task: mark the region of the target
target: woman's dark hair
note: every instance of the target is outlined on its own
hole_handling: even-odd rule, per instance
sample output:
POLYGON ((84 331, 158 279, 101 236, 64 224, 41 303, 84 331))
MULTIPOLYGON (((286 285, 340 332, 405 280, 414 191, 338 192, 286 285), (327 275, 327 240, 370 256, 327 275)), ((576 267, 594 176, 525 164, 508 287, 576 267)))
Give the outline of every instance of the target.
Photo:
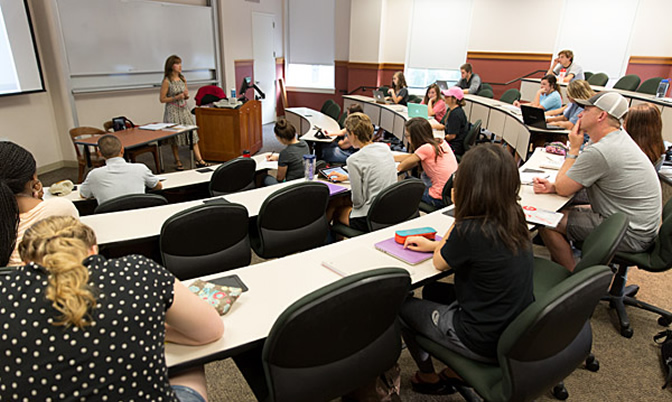
POLYGON ((33 178, 36 172, 36 163, 31 153, 18 145, 11 142, 3 141, 0 145, 0 260, 0 266, 6 266, 15 247, 19 218, 19 210, 15 195, 24 191, 26 186, 33 178))
POLYGON ((554 91, 558 91, 559 93, 560 89, 558 82, 557 84, 557 79, 555 75, 549 74, 544 76, 541 80, 546 80, 554 91))
MULTIPOLYGON (((166 78, 170 80, 173 70, 173 65, 179 63, 182 61, 180 57, 176 55, 172 55, 167 58, 167 59, 165 63, 164 70, 164 78, 166 78)), ((179 78, 183 81, 186 82, 185 78, 182 73, 178 73, 179 78)))
POLYGON ((363 113, 363 109, 360 103, 354 103, 347 107, 348 116, 349 114, 358 113, 363 113))
POLYGON ((406 129, 409 134, 411 143, 411 151, 413 152, 425 144, 430 144, 434 150, 435 154, 435 162, 437 161, 438 157, 443 155, 444 151, 440 148, 441 140, 434 138, 433 131, 430 123, 426 119, 419 117, 415 117, 408 120, 405 125, 406 129))
POLYGON ((461 222, 466 219, 474 218, 482 220, 481 229, 485 236, 495 241, 499 239, 509 249, 515 251, 531 247, 527 226, 522 208, 518 203, 518 195, 521 184, 518 170, 512 156, 499 146, 491 144, 484 144, 473 148, 464 154, 454 178, 454 197, 456 226, 459 230, 461 222))
POLYGON ((294 126, 285 119, 281 117, 276 123, 274 127, 274 132, 276 136, 283 139, 287 141, 291 141, 295 138, 296 134, 296 130, 294 126))
POLYGON ((397 91, 408 86, 407 85, 403 72, 399 71, 398 71, 394 73, 393 77, 397 77, 397 81, 398 85, 396 87, 393 80, 392 85, 394 87, 395 91, 397 91))
POLYGON ((625 130, 633 139, 651 161, 655 165, 665 151, 665 147, 662 136, 662 125, 661 114, 659 110, 655 105, 648 103, 643 103, 630 108, 627 114, 623 125, 625 130))

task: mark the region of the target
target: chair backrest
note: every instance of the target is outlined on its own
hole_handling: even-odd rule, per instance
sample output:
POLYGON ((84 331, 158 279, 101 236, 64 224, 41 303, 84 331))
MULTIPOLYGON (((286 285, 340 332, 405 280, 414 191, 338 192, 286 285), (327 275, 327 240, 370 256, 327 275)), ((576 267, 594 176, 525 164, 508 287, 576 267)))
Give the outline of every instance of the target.
POLYGON ((452 174, 446 182, 443 188, 442 193, 442 199, 445 206, 449 206, 453 204, 452 199, 452 195, 451 194, 453 186, 454 174, 452 174))
POLYGON ((103 127, 104 131, 109 132, 114 132, 114 123, 110 120, 103 122, 103 127))
POLYGON ((389 88, 389 86, 388 86, 382 85, 384 86, 381 86, 377 89, 383 92, 383 94, 387 96, 389 88))
POLYGON ((663 78, 661 77, 656 77, 645 80, 636 91, 636 92, 654 95, 656 94, 658 87, 663 78))
POLYGON ((593 73, 588 71, 584 71, 584 79, 587 80, 595 74, 593 73))
POLYGON ((638 87, 641 81, 640 77, 634 74, 631 74, 621 77, 612 88, 630 91, 635 91, 638 87))
POLYGON ((238 204, 213 202, 196 206, 180 212, 174 215, 163 223, 160 234, 160 249, 163 265, 179 279, 184 280, 224 271, 249 265, 251 260, 251 252, 248 231, 248 213, 246 208, 238 204))
POLYGON ((500 101, 512 104, 515 102, 513 101, 519 101, 521 98, 521 94, 519 90, 515 88, 510 88, 501 96, 500 101))
POLYGON ((338 121, 339 118, 341 113, 341 109, 339 105, 334 102, 329 105, 328 105, 327 109, 324 113, 329 116, 333 119, 337 121, 338 121))
POLYGON ((589 320, 597 304, 607 290, 613 275, 610 268, 601 265, 587 268, 580 272, 570 276, 539 297, 520 314, 507 328, 501 336, 498 345, 498 358, 503 375, 501 389, 506 401, 523 401, 532 400, 546 392, 569 375, 589 355, 592 344, 592 333, 589 320))
POLYGON ((492 90, 485 88, 487 89, 482 89, 476 94, 479 96, 480 96, 492 99, 494 98, 494 94, 492 90))
POLYGON ((641 253, 634 254, 635 258, 628 258, 629 254, 620 252, 616 253, 618 259, 624 259, 627 261, 636 260, 637 267, 651 272, 662 272, 672 268, 672 199, 668 200, 663 209, 663 220, 653 244, 649 249, 641 253))
POLYGON ((79 146, 76 144, 74 144, 74 141, 81 138, 86 138, 98 134, 105 134, 106 132, 98 128, 85 126, 70 129, 69 132, 72 141, 76 151, 77 158, 79 159, 84 157, 83 153, 83 146, 79 146))
POLYGON ((423 99, 423 97, 416 95, 411 94, 410 96, 409 94, 408 102, 413 103, 421 103, 423 99))
POLYGON ((327 114, 327 111, 330 105, 335 104, 336 104, 334 100, 330 99, 327 99, 323 104, 323 105, 320 111, 324 114, 327 114))
POLYGON ((397 268, 381 268, 349 276, 306 295, 291 305, 280 315, 271 329, 263 347, 262 360, 270 393, 270 400, 278 402, 329 401, 361 387, 389 368, 397 361, 401 351, 401 338, 397 314, 410 288, 410 278, 407 271, 397 268))
POLYGON ((470 129, 465 137, 464 142, 464 152, 468 151, 475 143, 476 140, 481 130, 482 122, 479 118, 475 123, 472 124, 470 129))
POLYGON ((224 195, 240 191, 251 189, 255 187, 255 183, 254 179, 256 168, 256 162, 250 158, 240 157, 226 162, 221 165, 213 172, 209 185, 209 191, 212 196, 224 195))
POLYGON ((425 186, 423 182, 418 179, 412 178, 397 182, 389 186, 380 192, 373 200, 367 216, 367 224, 370 232, 399 223, 419 216, 419 206, 425 186))
POLYGON ((607 84, 609 78, 608 78, 607 74, 603 73, 595 73, 588 79, 587 80, 590 85, 603 86, 607 84))
POLYGON ((615 213, 607 218, 589 234, 581 246, 582 256, 580 261, 576 266, 573 272, 576 273, 586 268, 597 265, 606 265, 610 263, 627 229, 629 221, 626 215, 622 213, 615 213))
POLYGON ((129 195, 125 195, 108 200, 98 205, 94 210, 94 214, 98 214, 115 212, 129 210, 145 208, 159 206, 169 204, 166 198, 157 194, 131 194, 129 195))
POLYGON ((298 182, 295 184, 278 190, 265 199, 261 207, 257 220, 257 228, 260 244, 258 254, 264 258, 270 258, 279 257, 324 245, 327 237, 329 228, 325 213, 329 198, 329 189, 324 183, 314 182, 298 182))
POLYGON ((489 90, 494 92, 492 85, 488 83, 482 83, 480 89, 481 90, 485 89, 489 89, 489 90))

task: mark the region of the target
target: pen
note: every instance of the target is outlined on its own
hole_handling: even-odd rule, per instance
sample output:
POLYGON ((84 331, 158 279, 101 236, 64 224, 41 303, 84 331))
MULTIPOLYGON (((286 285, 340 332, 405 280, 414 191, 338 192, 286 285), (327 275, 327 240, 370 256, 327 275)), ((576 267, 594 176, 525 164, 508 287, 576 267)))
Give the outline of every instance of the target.
POLYGON ((270 154, 270 156, 269 154, 267 158, 269 161, 272 156, 273 156, 274 152, 273 150, 270 154))

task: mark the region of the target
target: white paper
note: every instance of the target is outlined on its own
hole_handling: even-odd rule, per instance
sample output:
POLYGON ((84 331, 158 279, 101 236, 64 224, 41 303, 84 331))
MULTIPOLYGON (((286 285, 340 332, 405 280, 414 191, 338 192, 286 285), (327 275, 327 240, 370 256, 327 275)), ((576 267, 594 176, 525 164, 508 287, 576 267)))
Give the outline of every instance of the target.
POLYGON ((156 131, 175 126, 177 125, 174 123, 153 123, 151 124, 147 124, 139 127, 140 129, 156 131))
POLYGON ((525 217, 527 222, 541 225, 553 228, 555 228, 563 217, 564 215, 560 213, 543 209, 539 209, 535 207, 529 206, 523 206, 523 210, 525 214, 525 217))

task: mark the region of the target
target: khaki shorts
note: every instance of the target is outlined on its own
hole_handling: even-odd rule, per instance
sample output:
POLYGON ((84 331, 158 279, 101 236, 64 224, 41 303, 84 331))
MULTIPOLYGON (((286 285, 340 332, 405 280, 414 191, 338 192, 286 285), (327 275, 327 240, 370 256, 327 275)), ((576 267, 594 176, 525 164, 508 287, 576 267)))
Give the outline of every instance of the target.
MULTIPOLYGON (((567 237, 572 241, 584 241, 592 231, 604 221, 605 217, 595 212, 589 207, 570 207, 567 221, 567 237)), ((639 252, 648 248, 650 241, 642 241, 628 230, 623 239, 617 248, 618 251, 629 252, 639 252)))

